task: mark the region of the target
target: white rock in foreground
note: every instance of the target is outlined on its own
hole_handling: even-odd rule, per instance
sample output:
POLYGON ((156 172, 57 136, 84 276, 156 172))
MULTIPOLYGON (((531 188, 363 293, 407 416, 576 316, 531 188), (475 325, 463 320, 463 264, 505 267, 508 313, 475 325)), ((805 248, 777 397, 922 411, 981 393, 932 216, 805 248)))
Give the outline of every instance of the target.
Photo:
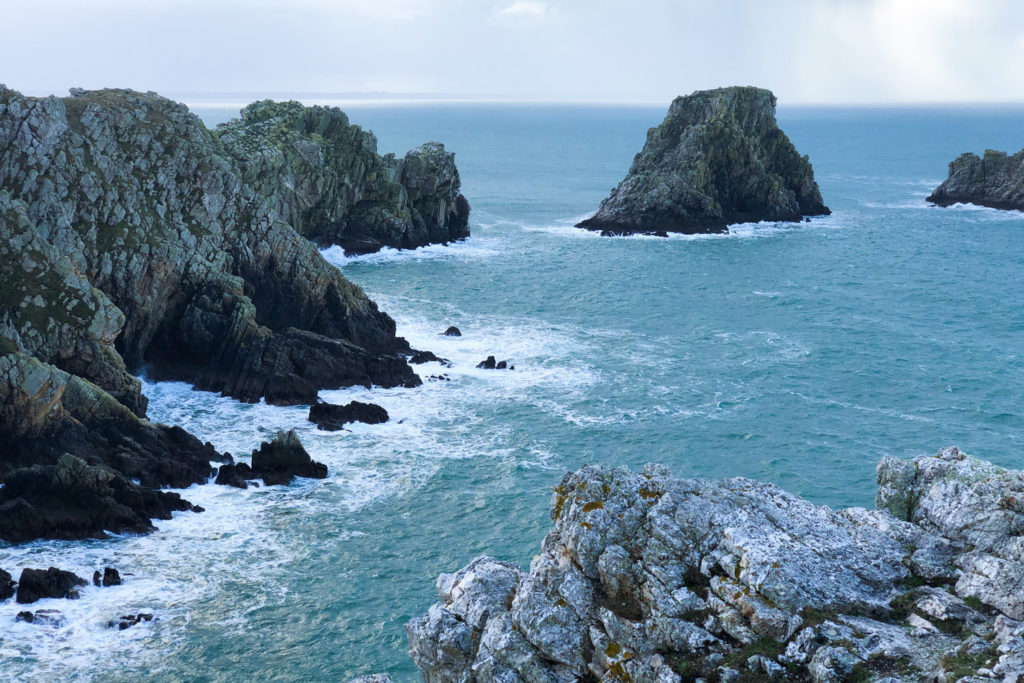
POLYGON ((622 468, 585 467, 564 477, 550 502, 554 526, 527 573, 510 564, 482 556, 454 575, 442 575, 438 581, 440 601, 407 625, 411 655, 427 681, 572 681, 590 678, 612 681, 757 680, 957 680, 966 675, 1009 680, 1024 675, 1024 538, 1024 477, 962 454, 955 448, 905 462, 887 458, 879 464, 878 510, 853 509, 838 511, 812 504, 771 485, 740 478, 718 481, 673 478, 664 467, 648 465, 641 474, 622 468))

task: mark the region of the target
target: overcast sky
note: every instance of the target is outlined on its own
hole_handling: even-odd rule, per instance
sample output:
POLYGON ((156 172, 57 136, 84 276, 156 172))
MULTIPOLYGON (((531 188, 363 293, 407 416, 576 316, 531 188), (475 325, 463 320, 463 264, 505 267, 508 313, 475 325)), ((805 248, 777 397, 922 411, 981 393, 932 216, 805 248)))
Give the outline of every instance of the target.
POLYGON ((65 93, 68 87, 128 87, 197 99, 203 93, 260 94, 382 92, 478 99, 663 103, 696 89, 737 84, 757 85, 775 90, 781 103, 1024 102, 1024 0, 37 0, 0 0, 0 82, 29 94, 65 93))

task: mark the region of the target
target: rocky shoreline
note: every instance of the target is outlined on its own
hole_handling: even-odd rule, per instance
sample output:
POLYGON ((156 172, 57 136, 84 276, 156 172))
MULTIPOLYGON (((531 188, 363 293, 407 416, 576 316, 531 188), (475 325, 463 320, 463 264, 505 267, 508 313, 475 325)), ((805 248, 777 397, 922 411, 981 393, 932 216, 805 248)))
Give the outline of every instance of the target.
POLYGON ((1006 210, 1024 210, 1024 150, 1012 155, 994 150, 986 150, 982 158, 972 153, 966 153, 949 163, 948 178, 940 184, 926 201, 945 207, 958 203, 972 204, 1006 210))
POLYGON ((194 506, 162 488, 204 483, 213 475, 210 463, 231 460, 179 428, 150 423, 137 373, 153 379, 179 380, 244 401, 315 405, 319 390, 355 386, 414 387, 422 382, 406 360, 416 352, 395 331, 395 322, 321 256, 314 241, 358 246, 358 251, 446 242, 467 236, 468 203, 461 194, 453 156, 434 142, 412 151, 402 160, 376 154, 376 140, 335 109, 263 101, 246 108, 241 118, 211 132, 185 106, 154 94, 122 90, 73 90, 70 97, 27 97, 0 85, 0 407, 0 539, 19 543, 34 538, 78 538, 152 530, 151 521, 194 506))
POLYGON ((595 215, 576 225, 612 236, 639 233, 663 235, 670 231, 689 234, 725 232, 730 224, 764 221, 798 221, 807 216, 829 215, 830 211, 824 204, 808 158, 799 154, 775 120, 776 98, 770 91, 752 87, 732 87, 697 92, 674 99, 662 124, 649 130, 643 149, 636 156, 626 176, 601 204, 595 215))
POLYGON ((438 578, 439 602, 407 625, 411 656, 427 681, 746 681, 751 680, 868 681, 919 680, 952 681, 1017 680, 1024 670, 1024 476, 950 449, 908 461, 886 458, 879 463, 876 509, 833 510, 812 504, 772 485, 741 478, 713 481, 674 478, 665 468, 651 464, 638 474, 624 468, 586 467, 566 475, 554 491, 549 511, 554 525, 527 572, 512 564, 481 556, 459 572, 438 578))

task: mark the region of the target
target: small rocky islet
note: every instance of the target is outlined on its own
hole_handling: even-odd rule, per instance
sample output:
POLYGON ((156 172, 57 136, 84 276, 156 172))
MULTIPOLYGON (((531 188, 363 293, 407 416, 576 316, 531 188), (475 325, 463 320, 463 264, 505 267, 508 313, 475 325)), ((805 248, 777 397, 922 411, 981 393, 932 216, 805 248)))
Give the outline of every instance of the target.
POLYGON ((730 87, 696 92, 674 99, 662 124, 649 130, 645 144, 635 158, 626 176, 601 203, 596 213, 576 226, 611 236, 641 233, 665 236, 669 231, 688 234, 726 232, 729 224, 765 221, 799 221, 808 216, 828 215, 808 157, 800 155, 775 120, 776 97, 771 91, 753 87, 730 87))
POLYGON ((926 200, 944 208, 958 203, 971 204, 1006 210, 1024 210, 1024 150, 1012 155, 997 150, 986 150, 981 157, 972 153, 966 153, 949 163, 948 176, 926 200))

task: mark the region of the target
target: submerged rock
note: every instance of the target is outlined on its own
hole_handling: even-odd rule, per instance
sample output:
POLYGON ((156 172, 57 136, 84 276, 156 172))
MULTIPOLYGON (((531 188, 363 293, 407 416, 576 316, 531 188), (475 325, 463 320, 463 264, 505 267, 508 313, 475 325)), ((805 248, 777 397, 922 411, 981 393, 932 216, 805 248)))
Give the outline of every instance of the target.
POLYGON ((16 615, 15 620, 37 625, 58 628, 64 625, 66 621, 60 611, 51 609, 36 610, 35 612, 25 611, 20 612, 16 615))
POLYGON ((76 588, 88 585, 87 581, 71 572, 51 567, 45 570, 27 568, 23 570, 18 582, 16 602, 22 604, 29 604, 43 598, 56 598, 77 599, 81 596, 76 588))
POLYGON ((427 681, 518 680, 566 681, 593 678, 609 681, 758 680, 924 680, 953 680, 991 670, 1001 677, 1024 675, 1024 659, 1014 648, 1024 634, 1009 594, 1016 589, 1011 569, 957 582, 953 595, 948 577, 921 574, 916 567, 936 568, 942 556, 971 576, 979 551, 1007 563, 1019 561, 1016 501, 1021 476, 948 449, 935 457, 879 464, 879 510, 852 509, 837 511, 810 503, 771 485, 740 478, 717 481, 673 478, 664 467, 649 465, 641 472, 588 466, 565 476, 552 497, 550 511, 554 526, 528 571, 482 556, 455 574, 438 578, 439 602, 407 625, 411 656, 427 681))
POLYGON ((324 479, 327 475, 327 465, 313 461, 302 445, 293 429, 287 432, 279 431, 271 441, 262 443, 259 449, 252 451, 252 475, 262 478, 267 485, 290 484, 295 477, 324 479))
POLYGON ((941 183, 926 200, 944 207, 957 203, 966 203, 1000 209, 1024 210, 1024 150, 1012 155, 994 150, 986 150, 982 158, 972 153, 966 153, 949 163, 948 178, 941 183))
POLYGON ((98 570, 93 573, 93 584, 98 587, 100 586, 107 587, 114 586, 122 584, 122 580, 118 571, 111 567, 105 567, 102 574, 98 570))
POLYGON ((477 369, 506 369, 513 370, 515 369, 514 365, 510 365, 507 360, 497 361, 494 356, 488 356, 486 359, 477 364, 477 369))
POLYGON ((123 615, 114 620, 107 621, 108 628, 117 628, 120 630, 125 630, 140 623, 153 621, 154 617, 153 613, 140 613, 132 615, 123 615))
POLYGON ((410 364, 418 365, 430 362, 436 362, 446 367, 452 367, 452 363, 447 359, 439 357, 431 351, 417 351, 408 359, 410 364))
POLYGON ((762 221, 800 221, 804 216, 827 215, 831 211, 824 205, 807 156, 800 156, 786 135, 778 128, 775 118, 776 99, 770 91, 752 87, 729 87, 677 97, 662 124, 649 130, 644 148, 635 158, 626 177, 601 204, 595 215, 577 226, 611 235, 724 232, 729 224, 762 221))
POLYGON ((368 424, 380 424, 389 421, 389 415, 385 409, 375 404, 353 401, 345 405, 337 405, 326 403, 319 403, 311 406, 309 411, 308 420, 317 424, 319 429, 326 431, 336 431, 342 429, 345 424, 353 422, 362 422, 368 424))
POLYGON ((444 336, 457 337, 461 337, 462 334, 458 327, 454 326, 450 326, 441 334, 444 336))
POLYGON ((469 204, 460 192, 460 181, 453 157, 439 142, 427 143, 407 153, 403 159, 376 153, 377 142, 373 134, 349 123, 345 113, 334 107, 304 106, 297 102, 273 102, 266 99, 243 108, 240 118, 218 126, 215 135, 242 171, 242 178, 269 200, 269 206, 300 233, 322 245, 338 244, 348 253, 368 253, 384 247, 413 248, 432 243, 444 243, 468 237, 469 204))

